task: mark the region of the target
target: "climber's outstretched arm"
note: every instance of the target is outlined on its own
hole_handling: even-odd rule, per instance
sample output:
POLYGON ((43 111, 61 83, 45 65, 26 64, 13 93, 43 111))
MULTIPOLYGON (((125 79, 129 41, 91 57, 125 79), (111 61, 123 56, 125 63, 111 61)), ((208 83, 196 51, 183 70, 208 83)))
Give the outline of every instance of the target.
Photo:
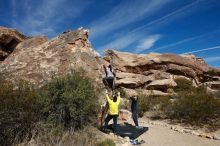
POLYGON ((106 98, 109 103, 111 100, 108 94, 108 90, 106 90, 106 98))
POLYGON ((117 102, 120 103, 120 92, 118 92, 117 95, 117 102))

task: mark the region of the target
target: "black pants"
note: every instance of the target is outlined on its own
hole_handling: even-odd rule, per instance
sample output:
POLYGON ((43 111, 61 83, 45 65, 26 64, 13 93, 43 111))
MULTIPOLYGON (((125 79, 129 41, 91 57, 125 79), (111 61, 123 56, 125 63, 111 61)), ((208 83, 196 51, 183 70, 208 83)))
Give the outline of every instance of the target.
POLYGON ((103 81, 104 85, 112 89, 113 91, 115 89, 114 78, 115 77, 106 77, 102 79, 104 80, 103 81))
POLYGON ((138 123, 138 119, 137 112, 133 112, 132 115, 133 120, 135 124, 135 126, 139 126, 138 123))
POLYGON ((112 115, 108 114, 105 120, 104 130, 105 129, 107 129, 108 123, 112 118, 113 120, 113 132, 115 133, 117 130, 117 121, 118 115, 112 115))

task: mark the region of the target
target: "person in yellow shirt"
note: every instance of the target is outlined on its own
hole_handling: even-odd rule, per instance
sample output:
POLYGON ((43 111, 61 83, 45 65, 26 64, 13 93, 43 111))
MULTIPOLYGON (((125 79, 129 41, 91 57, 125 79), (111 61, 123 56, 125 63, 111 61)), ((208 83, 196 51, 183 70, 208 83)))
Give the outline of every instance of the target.
POLYGON ((118 109, 120 102, 120 92, 117 93, 117 97, 115 94, 111 100, 108 94, 108 92, 106 89, 106 95, 107 101, 109 105, 109 112, 105 120, 104 130, 106 130, 109 122, 112 118, 113 120, 113 132, 115 133, 117 129, 117 123, 118 113, 118 109))

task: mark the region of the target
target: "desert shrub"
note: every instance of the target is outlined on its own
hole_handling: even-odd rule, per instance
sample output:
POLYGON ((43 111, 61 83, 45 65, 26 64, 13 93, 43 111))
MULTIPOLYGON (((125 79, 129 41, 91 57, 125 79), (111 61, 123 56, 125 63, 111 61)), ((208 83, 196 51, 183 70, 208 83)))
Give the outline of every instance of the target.
POLYGON ((183 78, 179 78, 181 79, 176 79, 177 87, 174 88, 175 93, 176 91, 175 99, 169 100, 172 99, 168 96, 160 96, 148 95, 150 96, 143 95, 139 95, 139 104, 138 108, 139 108, 138 112, 139 116, 143 116, 144 113, 148 111, 159 111, 166 115, 164 116, 167 118, 178 120, 182 122, 184 122, 188 124, 198 125, 207 124, 212 126, 214 128, 220 119, 220 99, 211 93, 207 91, 207 88, 203 86, 197 87, 193 86, 193 85, 192 81, 187 80, 183 78))
POLYGON ((47 123, 51 124, 54 126, 59 126, 60 124, 67 128, 71 127, 73 129, 79 129, 86 125, 94 122, 96 117, 97 105, 97 98, 94 87, 93 88, 92 82, 89 78, 84 76, 80 73, 74 71, 73 73, 63 77, 56 77, 49 83, 45 87, 42 95, 44 98, 44 109, 43 109, 47 123))
POLYGON ((206 72, 212 76, 219 76, 220 75, 219 72, 215 71, 217 70, 211 69, 213 70, 208 70, 210 71, 206 72))
POLYGON ((19 84, 15 85, 10 82, 1 80, 0 85, 0 137, 0 145, 11 145, 12 143, 16 143, 21 141, 25 138, 31 137, 31 132, 34 126, 35 122, 37 122, 40 118, 40 109, 41 105, 39 103, 39 95, 37 90, 36 90, 26 82, 21 81, 19 84))
POLYGON ((174 101, 172 105, 172 109, 169 113, 170 117, 172 118, 185 120, 186 122, 194 124, 200 124, 212 122, 215 122, 216 119, 220 117, 220 103, 219 99, 216 99, 214 95, 211 93, 207 92, 206 88, 201 86, 202 87, 194 88, 192 87, 189 89, 178 93, 179 98, 174 101))
POLYGON ((80 130, 76 132, 66 131, 61 129, 57 127, 53 127, 55 128, 41 130, 39 134, 31 139, 31 141, 25 141, 22 143, 18 145, 21 146, 41 146, 39 145, 46 146, 95 146, 97 142, 96 133, 97 131, 93 128, 87 127, 84 129, 80 130))
POLYGON ((175 78, 175 82, 178 84, 176 85, 178 86, 174 87, 174 91, 177 93, 181 92, 184 91, 182 92, 187 91, 193 89, 191 88, 196 88, 194 87, 193 86, 193 85, 192 81, 182 78, 177 78, 176 80, 175 78))
POLYGON ((219 98, 220 100, 220 92, 219 90, 216 94, 217 98, 219 98))
POLYGON ((96 146, 115 146, 116 145, 113 140, 109 139, 106 139, 102 141, 97 143, 96 146))
POLYGON ((152 99, 148 97, 150 96, 143 95, 139 95, 138 104, 138 114, 141 118, 143 116, 145 112, 147 112, 150 108, 150 99, 152 99))
POLYGON ((170 97, 168 96, 163 96, 147 95, 137 95, 139 96, 138 107, 138 114, 141 118, 145 112, 155 110, 165 110, 170 104, 170 97))
POLYGON ((130 110, 131 108, 131 101, 126 98, 123 98, 123 100, 122 98, 119 106, 119 109, 125 109, 130 110))
POLYGON ((128 97, 124 89, 123 88, 119 88, 119 89, 115 91, 120 92, 120 96, 123 98, 128 98, 128 97))
POLYGON ((37 135, 46 129, 53 131, 57 131, 54 129, 59 129, 59 131, 65 132, 66 129, 72 131, 79 130, 85 126, 96 122, 97 108, 98 101, 95 90, 91 80, 83 74, 79 72, 74 72, 66 76, 53 78, 50 82, 40 89, 36 89, 32 86, 25 82, 21 82, 15 85, 10 82, 1 80, 0 85, 0 145, 7 145, 16 144, 22 142, 24 139, 28 141, 33 135, 37 135))

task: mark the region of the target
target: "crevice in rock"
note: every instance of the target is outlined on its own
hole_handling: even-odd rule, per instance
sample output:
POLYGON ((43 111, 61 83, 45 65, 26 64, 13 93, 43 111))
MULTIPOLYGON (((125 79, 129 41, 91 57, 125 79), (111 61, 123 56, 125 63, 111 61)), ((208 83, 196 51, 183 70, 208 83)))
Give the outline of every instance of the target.
POLYGON ((5 40, 9 40, 4 42, 1 41, 0 44, 0 61, 4 61, 14 50, 16 47, 18 43, 19 45, 20 41, 18 39, 14 38, 11 36, 9 36, 5 35, 4 38, 5 40))

